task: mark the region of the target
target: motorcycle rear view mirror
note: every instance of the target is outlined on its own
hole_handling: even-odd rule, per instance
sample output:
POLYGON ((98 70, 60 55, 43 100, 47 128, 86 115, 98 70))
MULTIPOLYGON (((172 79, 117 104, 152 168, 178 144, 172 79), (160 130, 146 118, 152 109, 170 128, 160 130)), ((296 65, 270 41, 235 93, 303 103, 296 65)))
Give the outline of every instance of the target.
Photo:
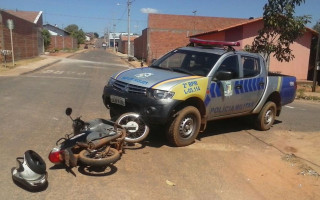
POLYGON ((68 107, 65 112, 67 116, 70 116, 72 112, 72 108, 70 108, 68 107))
POLYGON ((72 108, 68 107, 65 112, 67 116, 69 116, 72 121, 73 121, 72 116, 71 118, 72 108))

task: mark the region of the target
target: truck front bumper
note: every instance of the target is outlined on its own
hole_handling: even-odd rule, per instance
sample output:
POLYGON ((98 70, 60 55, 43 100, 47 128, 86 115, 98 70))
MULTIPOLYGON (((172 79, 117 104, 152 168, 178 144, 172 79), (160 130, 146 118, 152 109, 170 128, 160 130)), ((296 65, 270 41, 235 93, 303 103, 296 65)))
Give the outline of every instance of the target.
POLYGON ((116 90, 110 86, 105 86, 102 98, 103 98, 104 105, 118 115, 128 112, 132 112, 139 113, 142 117, 144 121, 150 124, 165 124, 168 120, 170 116, 172 111, 181 101, 170 99, 161 99, 159 100, 145 95, 126 92, 116 90), (117 104, 111 102, 110 95, 112 95, 126 99, 125 100, 125 106, 117 104))

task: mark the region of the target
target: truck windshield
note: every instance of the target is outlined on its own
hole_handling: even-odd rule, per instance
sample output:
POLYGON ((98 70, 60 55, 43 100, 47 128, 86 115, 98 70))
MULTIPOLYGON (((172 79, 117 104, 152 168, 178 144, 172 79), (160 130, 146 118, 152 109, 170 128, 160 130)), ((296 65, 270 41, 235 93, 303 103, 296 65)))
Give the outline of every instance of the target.
POLYGON ((192 75, 204 76, 207 76, 210 71, 214 65, 220 57, 220 55, 202 52, 192 51, 180 50, 176 50, 167 54, 158 60, 155 61, 150 67, 160 68, 162 69, 174 71, 192 75))

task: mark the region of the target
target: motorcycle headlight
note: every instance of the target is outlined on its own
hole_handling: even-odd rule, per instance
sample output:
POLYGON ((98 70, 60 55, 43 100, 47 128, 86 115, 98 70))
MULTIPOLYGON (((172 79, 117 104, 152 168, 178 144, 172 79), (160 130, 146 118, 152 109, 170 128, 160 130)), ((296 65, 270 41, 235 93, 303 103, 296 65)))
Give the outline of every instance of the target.
POLYGON ((174 95, 176 93, 172 92, 163 90, 151 89, 150 91, 150 95, 156 99, 171 99, 174 95))
POLYGON ((117 79, 115 79, 111 77, 108 82, 107 85, 109 86, 113 86, 113 85, 116 80, 117 79))

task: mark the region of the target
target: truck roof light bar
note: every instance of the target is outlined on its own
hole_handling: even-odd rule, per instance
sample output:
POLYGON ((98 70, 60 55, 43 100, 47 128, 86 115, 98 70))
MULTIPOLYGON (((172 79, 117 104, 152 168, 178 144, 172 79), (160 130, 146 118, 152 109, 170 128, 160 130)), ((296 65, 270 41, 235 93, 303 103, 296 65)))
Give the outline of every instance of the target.
POLYGON ((190 38, 190 43, 197 44, 197 45, 214 46, 226 46, 230 47, 235 46, 240 46, 240 42, 236 42, 220 41, 210 40, 206 40, 195 38, 190 38))

